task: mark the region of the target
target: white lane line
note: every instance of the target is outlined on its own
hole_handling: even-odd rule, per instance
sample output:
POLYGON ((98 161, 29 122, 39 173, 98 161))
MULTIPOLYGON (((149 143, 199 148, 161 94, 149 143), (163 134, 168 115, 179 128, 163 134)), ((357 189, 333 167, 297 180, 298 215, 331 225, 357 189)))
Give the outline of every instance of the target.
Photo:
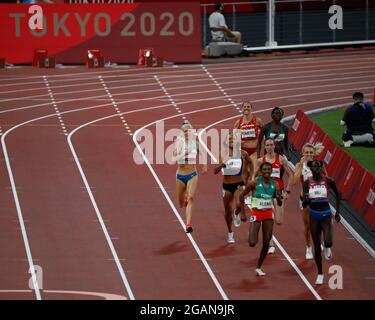
MULTIPOLYGON (((274 235, 273 239, 275 243, 283 254, 292 267, 296 272, 302 280, 307 287, 311 292, 317 300, 322 300, 322 299, 307 279, 303 273, 294 262, 287 252, 280 243, 274 235)), ((230 120, 238 118, 238 114, 237 116, 228 117, 215 122, 206 127, 202 130, 201 131, 198 136, 200 142, 208 153, 214 162, 215 163, 217 163, 217 160, 212 154, 209 150, 202 138, 203 133, 208 130, 208 129, 221 123, 230 120)), ((253 112, 254 114, 266 111, 265 109, 261 110, 258 110, 253 112)), ((289 106, 279 106, 283 108, 287 107, 291 107, 289 106)), ((271 111, 272 108, 267 109, 271 111)))
POLYGON ((201 65, 203 70, 208 76, 215 84, 224 96, 229 103, 234 106, 239 113, 242 113, 241 109, 239 108, 235 102, 226 92, 213 76, 207 69, 204 65, 201 65))
MULTIPOLYGON (((107 293, 99 292, 74 291, 60 290, 43 290, 44 293, 61 294, 77 295, 86 296, 93 296, 102 298, 105 300, 127 300, 127 297, 119 295, 107 293)), ((0 293, 32 293, 32 290, 0 290, 0 293)))
POLYGON ((47 76, 43 76, 43 80, 44 82, 50 97, 51 101, 61 126, 64 135, 68 135, 65 125, 60 112, 56 101, 54 98, 54 96, 50 87, 50 85, 48 81, 47 76))
MULTIPOLYGON (((327 68, 321 71, 321 66, 319 65, 317 70, 306 70, 287 72, 282 72, 283 77, 279 78, 274 78, 276 72, 266 73, 264 71, 260 74, 254 74, 254 69, 250 75, 248 71, 242 69, 236 72, 232 70, 228 72, 220 72, 216 73, 216 80, 223 80, 228 79, 228 74, 236 73, 235 79, 243 78, 247 78, 249 82, 270 81, 291 79, 295 79, 296 76, 285 77, 285 75, 301 75, 302 78, 311 78, 310 73, 315 74, 317 73, 316 77, 327 76, 336 76, 339 71, 340 75, 351 74, 356 74, 363 73, 367 71, 373 74, 375 71, 370 70, 368 65, 361 67, 355 65, 355 72, 341 73, 346 70, 351 70, 354 68, 345 65, 339 69, 337 68, 327 68), (330 70, 334 73, 327 74, 330 70), (223 77, 218 77, 218 75, 223 75, 223 77), (271 76, 268 78, 263 78, 266 76, 271 76)), ((179 78, 181 77, 167 74, 169 75, 164 77, 163 76, 164 84, 194 82, 198 79, 187 80, 186 76, 181 80, 164 81, 167 79, 174 78, 179 78)), ((37 88, 21 89, 9 91, 2 91, 0 94, 5 94, 17 92, 31 91, 41 89, 38 86, 37 88)), ((121 80, 117 79, 109 82, 106 77, 106 83, 116 83, 133 82, 137 80, 131 79, 121 80)), ((78 84, 70 84, 66 85, 54 86, 52 89, 72 87, 77 87, 78 84)), ((152 79, 150 74, 146 79, 142 79, 142 86, 151 85, 154 83, 152 82, 148 83, 143 81, 152 79)), ((199 68, 194 75, 186 75, 189 77, 198 77, 202 76, 199 68)), ((85 86, 90 85, 96 86, 98 82, 84 83, 85 86)), ((126 88, 139 87, 140 83, 133 85, 127 85, 126 88)), ((82 91, 67 91, 60 94, 69 94, 82 91)), ((38 97, 43 95, 26 96, 25 98, 31 98, 38 97)), ((21 82, 17 86, 23 85, 21 82)), ((51 85, 53 81, 49 81, 51 85)), ((200 80, 205 80, 205 77, 200 80)), ((3 98, 1 101, 5 101, 3 98)))
POLYGON ((186 118, 182 112, 179 108, 175 101, 168 92, 167 90, 156 74, 154 77, 158 84, 161 88, 164 93, 167 97, 171 104, 175 109, 178 113, 180 113, 182 118, 185 119, 187 119, 186 118))
POLYGON ((27 234, 23 216, 18 196, 13 175, 7 150, 5 142, 5 138, 10 131, 8 129, 1 137, 1 141, 4 157, 9 175, 12 191, 16 207, 17 213, 22 235, 28 261, 29 265, 29 272, 31 272, 33 286, 37 300, 41 300, 42 299, 36 275, 36 271, 34 263, 27 234))
MULTIPOLYGON (((270 81, 270 83, 252 87, 271 86, 275 85, 271 82, 275 80, 281 80, 296 79, 296 75, 303 73, 303 75, 311 73, 318 73, 318 77, 325 76, 320 73, 330 71, 337 71, 352 70, 346 64, 345 67, 338 69, 337 68, 321 70, 321 69, 310 71, 304 69, 300 71, 284 72, 282 78, 274 79, 276 72, 268 73, 269 74, 263 73, 260 75, 249 75, 247 70, 237 72, 235 79, 246 78, 245 80, 239 81, 226 82, 225 85, 233 84, 257 82, 262 81, 270 81), (245 73, 245 76, 240 76, 240 73, 245 73), (266 76, 270 76, 270 78, 263 78, 266 76), (285 75, 293 75, 291 76, 285 77, 285 75)), ((310 83, 326 81, 333 81, 352 80, 354 77, 338 77, 340 78, 319 79, 313 80, 289 82, 288 84, 310 83)), ((100 88, 94 87, 96 88, 76 91, 66 91, 55 94, 55 95, 70 95, 76 93, 89 92, 93 92, 101 90, 100 88)), ((188 76, 182 76, 183 80, 179 81, 175 81, 176 76, 167 76, 163 78, 164 83, 177 83, 181 82, 186 84, 188 76), (174 80, 169 82, 164 79, 174 78, 174 80)), ((32 98, 43 97, 46 95, 44 94, 37 95, 15 98, 0 99, 0 102, 19 100, 24 100, 32 98)), ((360 76, 365 78, 367 77, 373 78, 372 74, 375 70, 371 71, 367 65, 361 68, 356 67, 356 70, 363 69, 362 73, 367 70, 370 74, 360 76)), ((114 89, 121 89, 135 87, 139 87, 139 83, 134 85, 124 85, 111 88, 114 89)), ((206 80, 198 70, 196 74, 189 76, 199 77, 203 78, 199 80, 206 80)), ((208 84, 199 84, 201 85, 189 86, 190 88, 197 87, 208 86, 208 84)), ((225 74, 233 74, 233 70, 228 72, 225 72, 225 74)), ((228 79, 227 75, 218 79, 228 79)), ((152 83, 146 83, 143 85, 153 85, 153 81, 152 83)), ((119 80, 115 83, 123 82, 126 80, 119 80)), ((335 72, 330 75, 335 76, 335 72)), ((144 92, 151 92, 150 90, 148 91, 141 91, 144 92)), ((349 72, 345 74, 354 74, 349 72)), ((134 79, 125 81, 134 81, 134 79)), ((139 92, 131 92, 135 94, 139 92)), ((197 82, 197 79, 192 80, 197 82)), ((306 76, 304 78, 310 78, 306 76)), ((39 88, 33 88, 36 90, 39 88)))
MULTIPOLYGON (((106 92, 115 110, 119 115, 121 112, 118 106, 118 105, 114 99, 113 96, 108 89, 108 88, 102 76, 100 75, 99 74, 98 78, 106 92)), ((124 118, 123 116, 120 116, 121 121, 127 131, 127 132, 129 135, 133 135, 133 134, 129 127, 127 122, 124 118)))
MULTIPOLYGON (((345 218, 341 216, 341 223, 347 230, 357 241, 368 253, 374 260, 375 258, 375 251, 362 237, 346 220, 345 218)), ((305 114, 309 114, 308 115, 320 112, 338 108, 338 106, 332 106, 328 107, 318 108, 317 109, 306 111, 305 114)), ((283 122, 294 119, 296 115, 297 114, 294 114, 284 118, 282 121, 283 122)), ((293 172, 295 170, 295 166, 292 162, 288 161, 289 165, 293 172)), ((336 211, 334 207, 330 204, 331 209, 334 214, 336 211)), ((347 105, 342 105, 342 107, 348 105, 346 104, 347 105)))
POLYGON ((127 292, 131 300, 135 300, 135 298, 123 268, 113 244, 112 240, 109 234, 106 226, 96 202, 81 165, 71 140, 72 135, 81 128, 77 126, 77 128, 70 132, 67 138, 67 141, 80 174, 82 179, 84 183, 90 199, 93 206, 99 222, 106 239, 111 252, 118 270, 127 292))
MULTIPOLYGON (((5 141, 5 137, 14 130, 20 127, 34 122, 40 120, 46 119, 50 117, 56 116, 56 113, 51 114, 35 118, 18 124, 7 130, 1 138, 2 145, 3 151, 6 156, 6 161, 9 178, 11 182, 12 190, 16 205, 17 211, 23 234, 24 241, 26 250, 28 255, 28 259, 31 270, 35 270, 33 268, 33 264, 29 245, 22 215, 22 213, 18 198, 17 192, 15 184, 12 170, 10 164, 5 141)), ((153 107, 139 109, 126 112, 121 114, 127 114, 139 112, 149 110, 158 109, 166 107, 170 107, 170 103, 168 105, 153 107)), ((78 109, 61 112, 61 114, 66 114, 99 108, 100 106, 95 106, 91 107, 81 108, 78 109)), ((277 99, 281 99, 278 97, 276 98, 256 100, 253 102, 261 101, 265 101, 277 99)), ((327 100, 320 100, 316 101, 312 101, 303 104, 308 104, 321 102, 327 100)), ((38 290, 38 286, 33 286, 37 289, 36 292, 37 298, 41 296, 38 290)), ((225 108, 228 107, 233 107, 230 105, 225 105, 215 109, 225 108)), ((337 100, 342 99, 347 97, 339 97, 329 100, 337 100)), ((207 99, 192 100, 197 102, 207 100, 207 99)), ((366 88, 361 89, 374 89, 371 87, 366 88)), ((267 109, 272 111, 272 108, 267 109)), ((110 105, 109 103, 104 106, 110 105)), ((301 104, 294 104, 297 105, 303 105, 301 104)), ((37 279, 33 279, 34 281, 37 279)))
MULTIPOLYGON (((348 75, 352 75, 359 74, 364 77, 368 73, 372 74, 375 72, 369 69, 367 65, 363 67, 356 67, 355 70, 360 70, 362 71, 341 72, 350 69, 342 68, 340 70, 334 69, 325 69, 320 71, 325 74, 310 75, 310 73, 316 73, 316 71, 310 71, 306 70, 302 75, 300 72, 286 72, 282 75, 287 75, 291 73, 296 75, 293 77, 275 77, 275 74, 273 73, 268 74, 264 73, 254 76, 246 71, 240 71, 236 73, 236 79, 246 78, 249 83, 254 82, 259 82, 260 79, 263 81, 275 81, 293 79, 302 79, 306 78, 311 79, 311 78, 334 77, 348 75), (269 78, 261 78, 268 75, 272 76, 269 78), (325 73, 331 70, 336 72, 330 73, 325 73), (240 73, 245 73, 244 75, 240 75, 240 73)), ((169 84, 173 84, 182 83, 187 84, 188 82, 207 81, 203 78, 201 79, 185 79, 179 80, 163 81, 164 85, 169 84)), ((23 89, 0 91, 0 94, 6 94, 20 92, 30 91, 41 90, 41 87, 37 87, 35 88, 23 89)), ((133 79, 123 80, 118 80, 108 81, 106 77, 106 84, 130 82, 134 83, 138 80, 133 79)), ((50 87, 53 89, 65 89, 69 87, 77 87, 77 84, 68 84, 64 85, 50 87)), ((142 80, 142 87, 155 84, 153 82, 147 83, 144 81, 150 79, 148 78, 142 80)), ((83 85, 87 86, 95 86, 99 83, 95 82, 88 82, 83 85)), ((215 80, 224 80, 228 79, 228 75, 223 77, 216 77, 215 80)), ((139 84, 132 85, 128 85, 127 88, 138 87, 141 85, 139 84)), ((196 77, 201 77, 201 73, 197 73, 196 77)), ((34 100, 31 98, 36 96, 29 96, 30 100, 34 100)), ((75 91, 68 91, 65 93, 71 93, 75 91)), ((51 84, 51 81, 48 82, 51 84)))
MULTIPOLYGON (((369 81, 362 81, 341 83, 341 79, 338 78, 339 82, 334 84, 326 85, 311 86, 301 87, 293 87, 286 89, 278 89, 274 90, 262 91, 262 93, 268 93, 283 92, 293 90, 299 90, 321 88, 341 86, 352 85, 354 84, 358 86, 361 83, 369 84, 369 81)), ((52 103, 43 103, 29 106, 21 107, 10 109, 0 111, 0 113, 4 113, 14 111, 18 111, 22 110, 35 108, 43 106, 48 106, 52 103)), ((174 97, 188 96, 205 93, 213 93, 217 91, 217 89, 212 90, 208 90, 200 91, 192 93, 185 93, 175 94, 174 97)), ((248 90, 261 87, 268 86, 274 87, 274 84, 269 84, 265 85, 260 85, 250 86, 236 87, 230 90, 241 90, 243 89, 248 90)), ((75 101, 79 101, 86 100, 89 98, 85 97, 81 98, 68 99, 60 103, 65 103, 75 101)), ((253 95, 258 93, 254 91, 250 93, 236 94, 231 94, 232 97, 244 96, 248 96, 253 95)), ((160 90, 159 88, 152 90, 145 90, 134 92, 134 94, 156 92, 160 90)), ((134 99, 134 101, 142 101, 153 100, 156 98, 161 98, 165 97, 164 94, 163 96, 147 98, 138 99, 134 99)), ((292 97, 296 97, 312 95, 321 94, 321 92, 316 93, 308 93, 297 95, 289 96, 292 97)), ((178 89, 185 89, 197 87, 202 87, 202 85, 195 85, 191 86, 183 86, 178 89)), ((106 95, 99 95, 95 96, 90 96, 90 98, 100 98, 108 96, 106 95)), ((332 90, 325 93, 330 93, 342 91, 348 89, 343 89, 341 90, 332 90)), ((305 83, 311 83, 311 81, 299 81, 298 84, 305 83)), ((293 82, 286 82, 282 85, 289 85, 293 84, 293 82)), ((116 94, 113 94, 113 96, 117 96, 124 95, 124 93, 120 93, 116 94)), ((209 98, 209 100, 213 100, 218 99, 215 97, 213 98, 209 98)), ((125 88, 121 86, 115 88, 125 88)), ((375 80, 373 85, 375 85, 375 80)), ((81 91, 84 92, 85 90, 81 91)))
MULTIPOLYGON (((242 69, 250 66, 253 70, 255 65, 263 70, 268 67, 273 70, 275 66, 287 66, 285 67, 295 66, 301 64, 305 66, 317 64, 321 66, 325 63, 337 63, 337 61, 343 62, 347 61, 352 62, 354 57, 349 55, 343 58, 333 57, 316 57, 306 62, 306 58, 300 57, 296 57, 292 59, 284 60, 269 60, 265 61, 263 60, 245 61, 225 63, 218 65, 210 65, 210 70, 214 70, 218 69, 221 70, 238 68, 242 69)), ((82 72, 80 73, 69 73, 57 75, 50 75, 57 80, 51 80, 51 82, 66 81, 78 81, 88 79, 95 79, 98 73, 94 72, 82 72), (76 75, 91 76, 90 78, 77 77, 74 79, 76 75), (68 79, 62 79, 68 77, 68 79)), ((159 74, 171 72, 185 72, 193 71, 201 65, 197 64, 195 65, 180 65, 178 70, 170 68, 165 68, 167 71, 160 71, 159 74)), ((12 80, 17 81, 21 80, 36 79, 41 78, 38 76, 28 76, 24 77, 19 77, 11 79, 8 77, 4 78, 0 78, 0 81, 7 81, 12 80)), ((120 75, 123 77, 133 77, 138 76, 138 69, 135 68, 126 70, 126 75, 120 75)), ((116 77, 116 74, 125 72, 122 70, 111 70, 109 71, 101 71, 100 74, 105 74, 109 77, 116 77), (114 76, 110 75, 115 74, 114 76)), ((371 55, 367 54, 362 56, 356 57, 359 63, 366 63, 371 55)), ((148 73, 141 69, 140 74, 150 74, 152 71, 148 73)), ((16 83, 11 85, 16 85, 16 83)))
MULTIPOLYGON (((25 122, 19 124, 7 130, 1 138, 4 155, 6 155, 6 160, 8 173, 11 181, 12 190, 15 201, 21 227, 25 244, 25 247, 28 255, 28 259, 31 270, 33 270, 33 264, 29 245, 23 220, 21 208, 18 199, 18 197, 12 171, 10 164, 6 146, 5 142, 5 138, 7 134, 20 127, 29 124, 33 122, 55 116, 57 115, 55 113, 40 117, 29 120, 25 122)), ((129 111, 121 114, 128 114, 133 113, 166 107, 170 107, 169 103, 168 105, 162 106, 152 107, 135 110, 129 111)), ((91 107, 83 108, 78 109, 65 111, 60 114, 65 114, 87 110, 95 109, 102 106, 95 106, 91 107)), ((308 103, 315 103, 324 101, 326 100, 321 100, 317 101, 311 101, 308 103)), ((231 107, 231 105, 225 105, 219 108, 231 107)), ((40 294, 38 290, 36 290, 37 298, 40 294)), ((272 99, 264 99, 258 101, 274 100, 272 99)), ((339 97, 335 99, 337 100, 341 99, 345 97, 339 97)), ((365 89, 372 89, 372 86, 365 89)), ((33 286, 38 289, 37 285, 33 286)), ((300 103, 295 105, 301 105, 300 103)), ((218 107, 214 109, 219 109, 218 107)), ((35 281, 37 279, 32 279, 35 281)), ((195 100, 198 102, 199 100, 195 100)), ((268 109, 271 110, 272 108, 268 109)))

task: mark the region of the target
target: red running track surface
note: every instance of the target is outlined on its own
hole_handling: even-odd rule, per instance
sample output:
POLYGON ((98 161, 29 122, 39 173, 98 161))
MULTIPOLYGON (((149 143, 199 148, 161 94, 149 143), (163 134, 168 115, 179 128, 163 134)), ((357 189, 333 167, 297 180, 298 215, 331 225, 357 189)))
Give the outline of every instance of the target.
POLYGON ((314 56, 263 61, 246 59, 240 62, 215 64, 181 66, 156 69, 124 68, 89 70, 82 68, 48 70, 24 68, 0 70, 0 124, 2 143, 0 175, 0 220, 0 299, 36 299, 39 294, 29 288, 29 265, 41 266, 43 273, 41 299, 245 299, 375 299, 375 260, 341 224, 334 224, 334 259, 328 262, 323 260, 326 283, 320 287, 314 285, 316 274, 315 262, 304 260, 305 248, 301 215, 297 201, 299 191, 296 187, 286 205, 285 223, 275 228, 275 236, 285 254, 278 247, 275 255, 267 257, 264 264, 265 278, 255 277, 254 270, 261 245, 250 249, 247 244, 248 222, 235 229, 236 245, 227 245, 221 193, 221 177, 212 175, 212 164, 207 175, 200 176, 193 219, 194 232, 190 237, 186 235, 180 221, 185 215, 178 207, 175 194, 175 166, 165 164, 137 165, 133 159, 135 132, 145 126, 154 133, 156 120, 165 119, 165 129, 179 128, 185 115, 196 128, 231 128, 239 112, 234 105, 247 98, 253 101, 257 115, 266 122, 270 121, 270 110, 276 106, 284 107, 286 117, 301 108, 307 110, 350 103, 352 91, 362 90, 369 99, 375 86, 375 52, 360 55, 314 56), (343 269, 343 290, 330 290, 328 268, 337 264, 343 269))

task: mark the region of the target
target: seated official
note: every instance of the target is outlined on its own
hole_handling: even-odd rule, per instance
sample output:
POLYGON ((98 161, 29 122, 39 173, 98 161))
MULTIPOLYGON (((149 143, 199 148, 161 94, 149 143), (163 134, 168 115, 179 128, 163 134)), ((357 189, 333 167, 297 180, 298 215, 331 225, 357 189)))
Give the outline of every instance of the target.
POLYGON ((346 129, 342 137, 343 142, 346 147, 350 146, 353 142, 358 143, 365 143, 366 141, 369 143, 373 143, 375 139, 375 134, 373 129, 372 124, 375 120, 375 116, 372 107, 368 104, 363 102, 364 96, 362 92, 355 92, 353 95, 354 104, 347 108, 341 121, 340 124, 346 126, 346 129))
POLYGON ((241 33, 237 31, 233 31, 229 29, 225 22, 224 14, 223 16, 222 12, 224 7, 222 3, 216 3, 214 7, 215 7, 215 11, 209 16, 209 23, 212 39, 213 42, 217 42, 228 41, 232 42, 241 43, 241 33))

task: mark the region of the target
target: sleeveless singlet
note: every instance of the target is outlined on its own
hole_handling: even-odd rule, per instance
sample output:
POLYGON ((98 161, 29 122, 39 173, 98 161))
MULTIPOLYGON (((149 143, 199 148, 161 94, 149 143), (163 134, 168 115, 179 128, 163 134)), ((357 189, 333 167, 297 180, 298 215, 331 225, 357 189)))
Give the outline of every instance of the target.
POLYGON ((253 118, 250 122, 246 123, 243 122, 243 117, 241 117, 239 124, 239 128, 241 131, 241 140, 246 141, 257 140, 259 135, 259 125, 257 122, 256 117, 253 117, 253 118))
POLYGON ((238 158, 232 158, 228 159, 225 163, 226 167, 221 169, 223 170, 222 171, 223 175, 228 176, 241 176, 242 174, 242 168, 243 162, 242 157, 238 158))
POLYGON ((184 138, 179 138, 181 139, 180 143, 182 143, 182 147, 177 157, 177 163, 180 164, 185 164, 187 163, 194 164, 196 163, 197 153, 197 145, 195 140, 192 140, 188 145, 186 142, 184 138))
POLYGON ((264 186, 262 177, 256 177, 257 185, 255 192, 252 196, 251 208, 253 209, 262 210, 268 210, 273 208, 273 199, 276 195, 276 188, 275 183, 271 178, 269 186, 267 188, 264 186))

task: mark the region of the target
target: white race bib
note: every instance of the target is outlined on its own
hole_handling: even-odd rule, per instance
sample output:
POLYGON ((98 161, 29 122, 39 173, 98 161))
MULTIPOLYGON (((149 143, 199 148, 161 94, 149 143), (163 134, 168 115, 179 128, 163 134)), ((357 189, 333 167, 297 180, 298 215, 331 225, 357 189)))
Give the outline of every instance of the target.
POLYGON ((272 199, 263 199, 253 198, 252 201, 252 208, 255 208, 259 210, 270 209, 274 208, 273 207, 273 203, 272 199))
POLYGON ((280 173, 281 175, 280 168, 272 168, 272 170, 271 177, 276 178, 280 178, 280 173))
POLYGON ((256 131, 254 128, 252 129, 241 130, 241 137, 244 138, 255 138, 256 136, 256 131))
POLYGON ((271 133, 270 136, 270 138, 274 139, 277 142, 283 141, 285 138, 285 134, 281 134, 271 133))
POLYGON ((309 189, 309 198, 312 199, 323 198, 327 198, 327 188, 323 185, 318 185, 309 189))

